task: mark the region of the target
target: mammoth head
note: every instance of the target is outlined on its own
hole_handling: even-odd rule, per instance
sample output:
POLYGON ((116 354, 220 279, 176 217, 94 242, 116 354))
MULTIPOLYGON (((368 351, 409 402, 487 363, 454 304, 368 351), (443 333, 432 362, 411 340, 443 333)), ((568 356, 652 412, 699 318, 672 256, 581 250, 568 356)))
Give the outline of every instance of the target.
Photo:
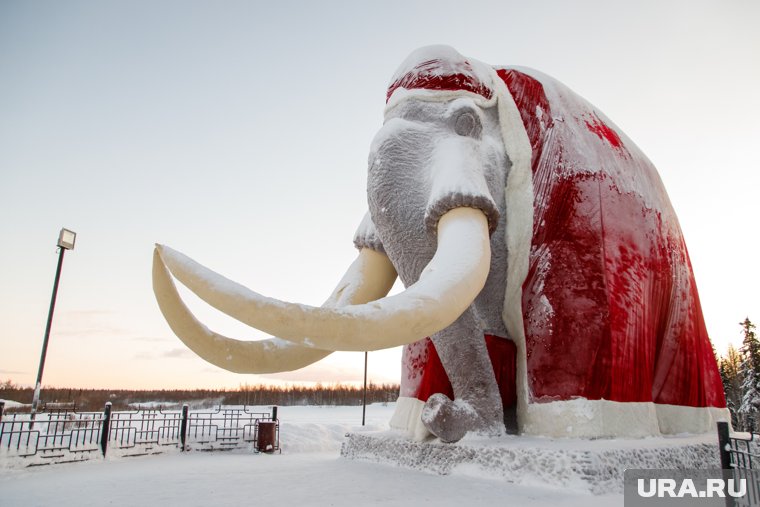
POLYGON ((372 143, 368 177, 368 213, 355 241, 361 252, 322 308, 273 300, 220 276, 168 247, 156 246, 153 271, 154 291, 162 312, 176 335, 200 356, 218 366, 235 372, 260 373, 298 369, 324 357, 332 351, 367 351, 409 344, 448 327, 469 307, 486 284, 491 266, 491 234, 497 229, 504 206, 505 180, 518 178, 530 159, 530 148, 523 129, 511 129, 504 118, 520 119, 513 101, 491 67, 463 57, 449 47, 437 46, 416 51, 400 66, 388 90, 385 122, 372 143), (262 341, 239 341, 216 334, 195 319, 179 297, 171 275, 206 302, 239 321, 278 337, 262 341), (398 273, 407 288, 402 293, 385 298, 398 273))

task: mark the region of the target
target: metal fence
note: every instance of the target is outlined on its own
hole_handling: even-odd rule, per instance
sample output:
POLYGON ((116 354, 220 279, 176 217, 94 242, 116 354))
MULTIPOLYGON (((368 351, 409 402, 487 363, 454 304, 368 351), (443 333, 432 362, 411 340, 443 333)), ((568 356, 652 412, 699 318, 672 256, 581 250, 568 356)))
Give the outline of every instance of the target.
POLYGON ((741 498, 726 497, 726 507, 760 506, 760 485, 757 478, 760 471, 760 435, 750 431, 748 438, 737 434, 731 435, 729 424, 725 422, 717 422, 721 468, 728 472, 725 477, 736 479, 744 479, 747 487, 747 494, 741 498))
POLYGON ((190 410, 187 404, 181 410, 143 409, 112 412, 110 403, 106 404, 103 412, 78 412, 74 406, 49 405, 34 417, 29 414, 3 414, 4 403, 0 402, 0 457, 17 458, 30 465, 86 460, 112 453, 122 456, 134 456, 166 452, 172 450, 184 451, 197 450, 203 451, 247 449, 257 452, 280 452, 277 407, 273 407, 271 412, 254 412, 250 406, 219 406, 210 410, 190 410))

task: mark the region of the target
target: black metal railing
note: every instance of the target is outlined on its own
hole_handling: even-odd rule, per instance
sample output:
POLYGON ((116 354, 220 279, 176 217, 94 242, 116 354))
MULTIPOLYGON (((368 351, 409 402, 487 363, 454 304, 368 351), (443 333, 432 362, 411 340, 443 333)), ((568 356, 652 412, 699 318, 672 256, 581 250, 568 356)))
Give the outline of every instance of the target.
POLYGON ((180 434, 182 414, 176 410, 164 411, 160 409, 151 409, 115 412, 111 414, 108 446, 127 455, 146 454, 160 452, 162 447, 179 447, 181 442, 180 434))
POLYGON ((249 413, 244 407, 239 409, 218 409, 213 412, 199 412, 190 414, 188 421, 188 437, 197 443, 220 449, 236 448, 242 442, 254 442, 256 434, 255 428, 259 420, 264 418, 264 414, 249 413))
POLYGON ((277 406, 270 412, 253 412, 249 406, 219 406, 213 409, 190 411, 186 404, 179 410, 166 410, 154 408, 112 412, 110 403, 106 404, 103 412, 77 412, 74 406, 47 406, 33 418, 29 414, 19 413, 3 415, 3 402, 0 402, 0 455, 28 459, 35 464, 82 460, 105 455, 110 452, 125 456, 161 453, 171 448, 181 451, 247 449, 269 452, 280 451, 277 406), (267 442, 262 445, 260 427, 265 429, 267 442))
POLYGON ((741 479, 745 481, 746 487, 746 495, 740 498, 726 497, 726 507, 760 506, 760 483, 758 483, 758 477, 760 473, 760 437, 757 433, 749 432, 747 437, 736 434, 731 435, 729 422, 717 422, 721 468, 727 472, 726 477, 736 480, 741 479))
POLYGON ((76 412, 74 407, 60 408, 56 406, 51 408, 47 406, 43 408, 44 413, 33 419, 27 414, 13 414, 0 416, 0 448, 19 457, 38 456, 45 460, 64 461, 60 458, 81 459, 83 455, 100 451, 100 436, 102 429, 103 412, 76 412))

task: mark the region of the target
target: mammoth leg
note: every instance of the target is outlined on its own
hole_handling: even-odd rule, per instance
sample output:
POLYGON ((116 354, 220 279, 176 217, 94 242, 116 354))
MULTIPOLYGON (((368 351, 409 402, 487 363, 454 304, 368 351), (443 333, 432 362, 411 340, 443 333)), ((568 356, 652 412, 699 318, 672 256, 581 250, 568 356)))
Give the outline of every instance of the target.
POLYGON ((439 393, 430 397, 423 408, 422 420, 428 430, 445 442, 455 442, 462 438, 467 431, 474 431, 480 434, 490 436, 498 436, 504 434, 504 417, 501 397, 487 350, 483 333, 477 324, 471 308, 466 311, 450 326, 435 334, 431 338, 452 385, 455 400, 450 400, 446 395, 439 393))

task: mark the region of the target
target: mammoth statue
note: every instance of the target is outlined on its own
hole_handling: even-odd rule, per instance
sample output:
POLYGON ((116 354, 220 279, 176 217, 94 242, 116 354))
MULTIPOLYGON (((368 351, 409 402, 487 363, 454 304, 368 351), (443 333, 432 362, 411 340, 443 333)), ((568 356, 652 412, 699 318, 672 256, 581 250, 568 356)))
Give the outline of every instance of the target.
POLYGON ((440 45, 415 50, 393 76, 387 93, 384 123, 371 144, 367 187, 368 211, 353 240, 360 254, 322 307, 312 307, 270 299, 220 276, 170 248, 158 245, 154 253, 153 284, 159 306, 174 333, 198 355, 221 368, 240 373, 267 373, 302 368, 336 351, 364 351, 403 346, 401 393, 391 424, 420 440, 431 434, 446 442, 459 441, 469 430, 488 437, 514 433, 578 437, 641 436, 712 430, 714 421, 727 418, 725 398, 704 322, 689 258, 678 222, 655 168, 634 144, 596 108, 552 78, 528 68, 491 67, 440 45), (178 296, 175 278, 207 303, 246 324, 276 336, 264 341, 241 341, 219 335, 196 320, 178 296), (386 296, 398 275, 407 290, 386 296))

